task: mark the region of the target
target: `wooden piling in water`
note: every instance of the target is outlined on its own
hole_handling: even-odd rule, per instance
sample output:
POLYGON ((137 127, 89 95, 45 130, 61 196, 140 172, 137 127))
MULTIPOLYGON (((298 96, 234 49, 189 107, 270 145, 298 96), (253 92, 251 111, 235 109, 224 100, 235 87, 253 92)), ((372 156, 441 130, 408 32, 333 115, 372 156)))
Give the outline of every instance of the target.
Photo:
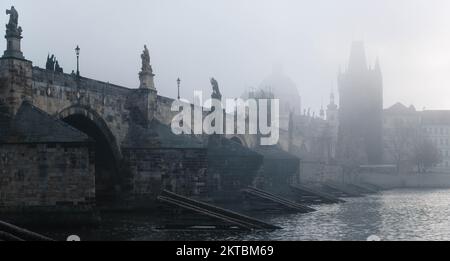
POLYGON ((209 204, 196 200, 185 197, 169 191, 165 190, 161 194, 158 198, 160 202, 172 205, 183 209, 192 211, 198 214, 222 221, 233 225, 242 229, 281 229, 280 227, 273 225, 267 223, 244 215, 209 204))
POLYGON ((13 240, 15 239, 21 241, 21 240, 26 241, 53 241, 53 239, 25 229, 19 227, 8 223, 6 222, 0 221, 0 239, 9 240, 13 240))
POLYGON ((298 184, 297 184, 289 186, 294 193, 298 193, 301 197, 311 197, 314 201, 315 202, 336 204, 337 203, 343 203, 346 201, 327 193, 308 187, 298 184))
POLYGON ((284 209, 288 211, 307 213, 315 211, 313 208, 303 205, 282 197, 266 191, 253 187, 246 188, 242 192, 247 196, 254 198, 255 201, 265 201, 270 203, 268 204, 278 205, 280 209, 284 209))
POLYGON ((325 183, 321 185, 326 189, 330 190, 330 194, 331 193, 344 197, 361 197, 362 195, 362 194, 352 189, 341 185, 330 183, 325 183))

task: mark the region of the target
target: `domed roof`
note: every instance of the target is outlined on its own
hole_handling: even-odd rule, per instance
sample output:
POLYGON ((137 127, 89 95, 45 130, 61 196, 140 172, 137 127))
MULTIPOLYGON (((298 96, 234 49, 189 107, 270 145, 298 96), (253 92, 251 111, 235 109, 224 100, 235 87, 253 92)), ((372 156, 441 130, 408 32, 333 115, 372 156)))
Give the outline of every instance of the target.
POLYGON ((280 114, 287 113, 292 111, 297 115, 301 115, 301 99, 296 85, 290 77, 283 73, 282 69, 279 67, 275 67, 271 75, 264 79, 260 85, 260 89, 270 90, 270 92, 274 94, 275 98, 280 99, 280 114))

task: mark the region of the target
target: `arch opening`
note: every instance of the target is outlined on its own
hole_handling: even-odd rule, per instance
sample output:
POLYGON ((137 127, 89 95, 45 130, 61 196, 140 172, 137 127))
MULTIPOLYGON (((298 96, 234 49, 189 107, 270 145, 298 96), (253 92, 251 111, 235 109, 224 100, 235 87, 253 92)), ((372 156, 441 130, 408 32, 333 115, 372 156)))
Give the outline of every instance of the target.
POLYGON ((234 138, 233 136, 230 140, 243 146, 244 146, 244 145, 241 139, 235 136, 234 138))
POLYGON ((94 146, 95 156, 94 154, 95 175, 95 179, 96 201, 100 204, 112 201, 114 199, 117 182, 118 169, 117 169, 118 163, 110 142, 104 132, 95 122, 84 115, 80 114, 74 114, 62 118, 63 121, 87 135, 95 141, 94 146))

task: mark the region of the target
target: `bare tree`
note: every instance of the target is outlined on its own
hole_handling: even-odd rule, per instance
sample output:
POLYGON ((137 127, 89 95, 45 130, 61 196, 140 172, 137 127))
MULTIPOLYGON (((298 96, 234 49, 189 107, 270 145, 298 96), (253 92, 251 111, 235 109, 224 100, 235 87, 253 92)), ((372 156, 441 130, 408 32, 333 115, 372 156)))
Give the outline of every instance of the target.
POLYGON ((438 149, 429 139, 419 136, 419 140, 416 140, 413 152, 413 159, 416 164, 419 173, 424 173, 430 168, 434 166, 442 161, 442 155, 438 149))
POLYGON ((412 159, 416 142, 418 130, 417 130, 416 126, 404 122, 399 120, 394 123, 394 127, 391 130, 391 140, 392 156, 395 163, 397 167, 397 173, 400 173, 401 167, 407 164, 411 165, 411 159, 412 159))

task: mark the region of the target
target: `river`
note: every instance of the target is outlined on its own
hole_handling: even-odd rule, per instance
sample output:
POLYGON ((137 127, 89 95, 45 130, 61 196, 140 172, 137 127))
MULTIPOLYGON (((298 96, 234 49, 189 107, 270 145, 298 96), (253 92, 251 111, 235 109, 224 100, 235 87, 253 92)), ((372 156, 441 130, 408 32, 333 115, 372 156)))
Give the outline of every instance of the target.
POLYGON ((112 215, 103 217, 104 221, 102 227, 92 230, 75 229, 71 231, 54 231, 47 233, 59 239, 64 239, 66 235, 75 234, 80 236, 82 240, 222 240, 345 240, 365 240, 369 239, 392 240, 450 240, 450 189, 440 190, 409 190, 384 191, 378 194, 357 198, 348 198, 346 203, 339 204, 314 206, 318 211, 307 214, 295 214, 260 217, 266 221, 282 227, 282 230, 245 232, 241 231, 162 231, 154 229, 154 223, 145 216, 140 215, 136 216, 112 215))

